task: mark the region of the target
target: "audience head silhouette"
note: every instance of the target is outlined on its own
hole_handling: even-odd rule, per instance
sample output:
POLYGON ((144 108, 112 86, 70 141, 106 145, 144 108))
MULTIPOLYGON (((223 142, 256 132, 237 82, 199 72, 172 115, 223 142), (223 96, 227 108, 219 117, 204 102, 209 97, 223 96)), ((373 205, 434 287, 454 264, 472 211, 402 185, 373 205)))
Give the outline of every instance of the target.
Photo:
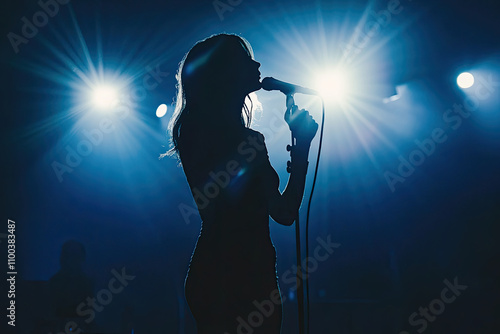
POLYGON ((85 248, 83 244, 75 240, 69 240, 63 244, 60 257, 60 261, 61 269, 69 271, 81 271, 84 262, 86 257, 86 253, 85 248))

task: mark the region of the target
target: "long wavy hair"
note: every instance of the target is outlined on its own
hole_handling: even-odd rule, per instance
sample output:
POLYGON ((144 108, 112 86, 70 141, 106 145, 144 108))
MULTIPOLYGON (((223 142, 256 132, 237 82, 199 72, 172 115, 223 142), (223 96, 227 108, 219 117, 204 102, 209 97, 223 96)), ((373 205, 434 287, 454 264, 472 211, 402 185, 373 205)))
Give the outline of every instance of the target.
MULTIPOLYGON (((171 135, 171 149, 165 155, 172 155, 179 158, 179 140, 183 125, 187 120, 202 125, 217 124, 213 121, 214 116, 225 116, 210 114, 210 110, 217 106, 217 102, 227 97, 223 88, 231 84, 224 75, 228 70, 228 63, 240 54, 242 48, 254 60, 253 50, 247 40, 237 35, 231 34, 217 34, 196 43, 180 62, 178 71, 176 75, 177 85, 177 93, 175 110, 168 127, 171 135)), ((249 95, 247 95, 239 119, 242 126, 249 127, 252 119, 252 113, 253 103, 249 95)), ((216 122, 224 123, 224 117, 216 122)))

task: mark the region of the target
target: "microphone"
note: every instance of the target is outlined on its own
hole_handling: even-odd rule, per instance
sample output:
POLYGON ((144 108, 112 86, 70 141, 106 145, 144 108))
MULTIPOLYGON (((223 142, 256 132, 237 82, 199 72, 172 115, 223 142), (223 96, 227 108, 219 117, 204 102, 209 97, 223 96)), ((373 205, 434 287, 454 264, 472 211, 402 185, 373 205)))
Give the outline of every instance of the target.
POLYGON ((286 95, 290 95, 295 93, 299 93, 311 95, 320 95, 317 91, 297 85, 296 85, 278 80, 271 77, 265 77, 262 81, 261 85, 263 89, 269 91, 276 90, 280 91, 286 95))

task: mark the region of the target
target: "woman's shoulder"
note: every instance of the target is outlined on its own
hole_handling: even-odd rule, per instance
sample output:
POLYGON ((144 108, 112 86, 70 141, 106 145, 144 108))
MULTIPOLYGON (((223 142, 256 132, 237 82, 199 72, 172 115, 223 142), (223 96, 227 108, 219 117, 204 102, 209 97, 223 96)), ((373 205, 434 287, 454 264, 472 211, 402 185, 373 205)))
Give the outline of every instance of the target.
POLYGON ((265 139, 264 135, 258 131, 255 130, 250 128, 245 128, 245 134, 248 136, 258 137, 259 140, 263 142, 265 139))

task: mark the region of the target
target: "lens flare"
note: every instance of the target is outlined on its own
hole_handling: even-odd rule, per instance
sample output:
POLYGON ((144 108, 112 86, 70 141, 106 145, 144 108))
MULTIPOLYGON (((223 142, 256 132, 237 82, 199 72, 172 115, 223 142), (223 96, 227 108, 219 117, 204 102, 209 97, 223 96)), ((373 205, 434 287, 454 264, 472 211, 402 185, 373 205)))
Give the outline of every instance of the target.
POLYGON ((168 108, 166 104, 163 104, 159 105, 156 111, 156 115, 159 119, 160 118, 166 115, 167 111, 168 108))

